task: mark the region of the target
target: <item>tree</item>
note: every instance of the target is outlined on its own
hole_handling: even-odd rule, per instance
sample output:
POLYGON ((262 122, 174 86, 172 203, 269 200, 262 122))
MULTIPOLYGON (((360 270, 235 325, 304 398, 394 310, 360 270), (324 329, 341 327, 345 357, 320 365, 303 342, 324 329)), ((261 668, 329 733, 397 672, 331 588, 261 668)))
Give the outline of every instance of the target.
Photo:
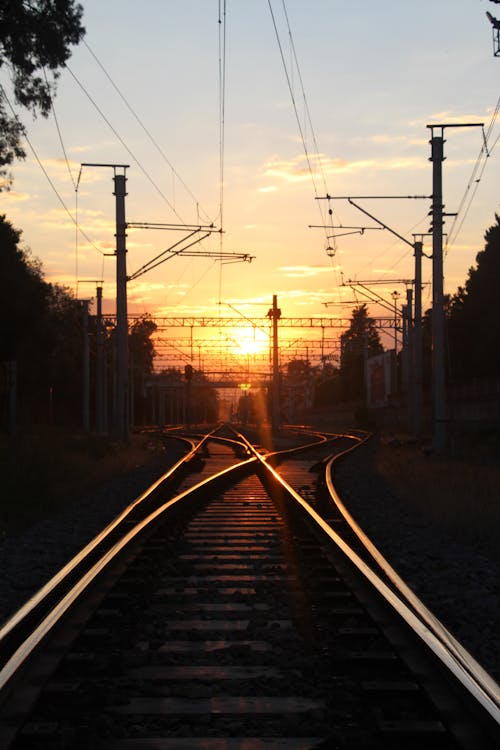
POLYGON ((134 321, 130 329, 128 338, 130 361, 130 386, 133 394, 134 412, 135 422, 140 424, 145 422, 146 414, 146 392, 145 385, 146 379, 152 374, 155 354, 154 344, 151 337, 158 327, 150 317, 146 316, 134 321))
MULTIPOLYGON (((79 43, 85 32, 81 22, 84 8, 73 0, 4 0, 0 5, 0 67, 9 71, 14 101, 35 115, 39 113, 46 117, 50 111, 52 97, 55 92, 59 70, 71 56, 70 47, 79 43)), ((25 158, 25 153, 21 143, 25 128, 12 111, 8 103, 4 91, 0 89, 3 95, 0 99, 0 177, 4 177, 4 187, 10 184, 11 180, 5 167, 16 159, 25 158)))
POLYGON ((364 355, 366 346, 368 357, 381 353, 383 349, 374 319, 368 316, 366 304, 362 304, 352 311, 350 327, 341 336, 341 359, 340 368, 342 395, 345 400, 360 399, 363 394, 364 355))
POLYGON ((17 362, 20 415, 26 420, 46 419, 53 414, 48 410, 57 405, 60 414, 66 420, 78 418, 81 400, 78 396, 81 382, 81 323, 80 306, 67 289, 44 281, 41 263, 20 245, 22 232, 14 228, 4 216, 0 216, 0 274, 3 284, 0 300, 0 362, 17 362))
POLYGON ((500 374, 500 320, 498 314, 498 298, 500 286, 500 215, 495 215, 496 223, 485 232, 485 248, 476 255, 476 266, 469 269, 468 276, 464 286, 459 288, 450 301, 448 315, 449 348, 450 354, 450 374, 453 379, 465 379, 473 377, 486 377, 500 374))
POLYGON ((0 277, 3 283, 2 294, 0 298, 0 361, 16 359, 23 349, 27 331, 35 331, 43 314, 47 290, 42 277, 40 262, 32 258, 29 251, 20 247, 22 232, 14 228, 4 215, 0 215, 0 277))

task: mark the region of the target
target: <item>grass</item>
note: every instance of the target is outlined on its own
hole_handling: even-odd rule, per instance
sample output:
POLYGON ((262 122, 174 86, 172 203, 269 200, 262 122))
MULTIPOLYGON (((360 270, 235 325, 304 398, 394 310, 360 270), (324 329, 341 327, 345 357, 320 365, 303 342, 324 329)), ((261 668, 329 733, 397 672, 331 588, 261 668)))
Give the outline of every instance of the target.
POLYGON ((455 536, 470 543, 483 545, 496 556, 500 556, 500 463, 496 454, 496 447, 482 443, 470 446, 470 452, 464 451, 458 457, 426 455, 418 445, 407 444, 397 440, 381 441, 375 457, 375 467, 399 497, 411 504, 435 522, 451 530, 455 536))
POLYGON ((2 480, 0 495, 0 535, 19 532, 39 519, 50 515, 66 503, 75 499, 75 486, 79 496, 107 479, 123 474, 140 465, 147 463, 160 448, 144 437, 134 435, 127 446, 122 446, 103 436, 82 435, 52 428, 43 428, 20 437, 14 450, 5 441, 1 448, 0 468, 2 480))

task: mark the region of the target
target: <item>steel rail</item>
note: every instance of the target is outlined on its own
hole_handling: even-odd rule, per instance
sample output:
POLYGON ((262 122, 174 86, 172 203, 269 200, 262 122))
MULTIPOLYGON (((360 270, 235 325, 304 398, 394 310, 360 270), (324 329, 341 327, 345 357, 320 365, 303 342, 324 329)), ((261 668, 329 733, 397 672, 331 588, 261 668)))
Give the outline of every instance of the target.
POLYGON ((189 443, 192 447, 190 451, 178 461, 131 503, 100 532, 26 602, 0 627, 0 646, 5 642, 8 636, 34 613, 35 609, 39 606, 81 565, 139 505, 143 504, 162 484, 172 479, 177 472, 191 461, 220 427, 218 425, 214 430, 206 435, 196 444, 184 437, 171 436, 189 443))
POLYGON ((344 505, 334 485, 332 476, 334 463, 344 457, 358 446, 354 446, 331 458, 325 468, 325 477, 327 488, 338 509, 352 530, 397 591, 405 600, 407 605, 445 648, 448 654, 464 673, 468 675, 468 679, 460 681, 469 684, 474 684, 477 688, 478 695, 485 698, 484 707, 500 724, 500 687, 496 682, 465 648, 448 630, 445 626, 425 605, 419 598, 407 585, 360 527, 344 505))
POLYGON ((19 646, 0 670, 0 694, 6 689, 10 681, 36 649, 60 621, 69 609, 86 590, 102 571, 116 558, 118 554, 144 530, 157 519, 182 501, 199 493, 202 489, 218 483, 222 480, 227 480, 231 474, 237 474, 247 471, 256 461, 256 457, 251 457, 203 480, 172 498, 150 514, 131 529, 106 552, 70 589, 43 619, 23 643, 19 646))
MULTIPOLYGON (((369 566, 280 475, 263 457, 256 453, 255 455, 260 464, 295 502, 300 505, 319 530, 331 540, 363 575, 419 638, 432 651, 439 661, 459 682, 496 723, 500 725, 500 705, 498 695, 498 687, 491 678, 483 680, 472 669, 466 668, 457 654, 448 647, 446 642, 436 634, 430 624, 421 615, 420 608, 415 610, 381 579, 369 566)), ((449 632, 440 624, 444 632, 449 632)), ((480 672, 486 673, 478 666, 480 672)), ((433 615, 432 620, 438 621, 433 615)), ((454 638, 449 633, 449 639, 454 638)))
MULTIPOLYGON (((313 442, 289 448, 271 451, 265 454, 265 460, 271 460, 280 456, 287 456, 302 452, 309 449, 323 445, 329 441, 343 436, 344 435, 333 433, 332 434, 312 430, 310 431, 306 430, 302 431, 296 431, 300 434, 304 434, 304 431, 310 432, 310 434, 320 438, 320 439, 313 442)), ((254 447, 243 434, 239 432, 232 426, 228 424, 227 426, 237 437, 238 441, 244 441, 248 451, 252 453, 256 450, 254 447)), ((295 429, 288 425, 287 429, 295 429)))

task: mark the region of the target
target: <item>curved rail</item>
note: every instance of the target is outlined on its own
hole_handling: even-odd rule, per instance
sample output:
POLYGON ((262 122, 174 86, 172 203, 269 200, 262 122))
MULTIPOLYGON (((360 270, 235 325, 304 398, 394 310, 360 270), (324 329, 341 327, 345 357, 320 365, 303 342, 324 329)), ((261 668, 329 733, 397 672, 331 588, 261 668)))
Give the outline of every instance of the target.
POLYGON ((325 477, 327 488, 332 499, 349 526, 394 587, 398 594, 422 624, 445 649, 443 663, 457 675, 462 683, 470 688, 486 710, 500 723, 500 687, 465 648, 457 641, 444 625, 424 604, 406 584, 353 518, 343 503, 334 485, 332 476, 334 463, 344 457, 358 446, 354 446, 330 459, 325 470, 325 477))
MULTIPOLYGON (((280 475, 268 462, 265 457, 255 454, 261 465, 292 499, 300 505, 319 530, 331 540, 363 575, 435 655, 446 669, 452 673, 479 705, 500 726, 500 706, 498 685, 473 658, 453 637, 445 627, 410 590, 357 525, 344 508, 346 520, 349 518, 353 528, 373 558, 394 584, 398 581, 397 591, 390 587, 369 566, 280 475)), ((336 456, 336 460, 365 442, 368 438, 358 440, 358 444, 336 456)), ((341 504, 330 477, 328 481, 328 488, 341 504)), ((334 459, 329 460, 330 467, 334 459)))
MULTIPOLYGON (((108 550, 92 566, 48 613, 24 642, 19 646, 0 670, 0 693, 5 689, 11 679, 46 637, 60 621, 63 616, 96 578, 117 556, 128 545, 142 532, 156 520, 188 497, 196 497, 205 487, 214 486, 232 476, 247 471, 255 462, 255 458, 250 458, 201 481, 168 501, 151 513, 144 519, 133 527, 108 550)), ((53 579, 47 585, 52 583, 53 579)))
POLYGON ((203 451, 208 441, 214 438, 215 434, 222 427, 219 425, 204 436, 198 443, 185 437, 171 436, 175 439, 179 439, 191 445, 191 450, 179 460, 121 512, 79 552, 45 584, 0 627, 0 648, 14 631, 22 626, 35 612, 40 607, 62 587, 72 574, 88 560, 92 554, 96 552, 134 511, 147 500, 163 485, 173 478, 199 454, 203 451))

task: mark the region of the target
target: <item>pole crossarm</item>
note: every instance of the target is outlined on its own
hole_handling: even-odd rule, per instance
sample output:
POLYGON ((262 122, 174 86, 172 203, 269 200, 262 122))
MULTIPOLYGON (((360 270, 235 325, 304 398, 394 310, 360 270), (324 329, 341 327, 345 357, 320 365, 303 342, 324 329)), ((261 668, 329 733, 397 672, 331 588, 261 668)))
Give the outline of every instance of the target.
POLYGON ((372 195, 350 196, 332 196, 328 194, 325 196, 318 196, 314 199, 319 200, 350 200, 354 199, 358 200, 363 199, 431 199, 433 196, 425 195, 372 195))
POLYGON ((204 240, 210 235, 211 231, 205 232, 201 237, 197 237, 191 242, 176 250, 178 246, 187 241, 202 231, 198 228, 195 229, 168 248, 164 250, 133 273, 127 277, 127 281, 132 281, 174 257, 178 256, 191 257, 205 257, 219 259, 224 264, 239 262, 250 262, 256 257, 246 253, 237 253, 213 251, 193 251, 187 252, 190 248, 204 240))
POLYGON ((147 222, 127 222, 126 226, 129 228, 144 229, 154 229, 176 231, 180 230, 191 231, 197 230, 200 231, 204 230, 215 233, 221 233, 222 229, 218 229, 212 224, 208 225, 192 224, 159 223, 147 222))
POLYGON ((360 282, 352 282, 348 281, 349 284, 354 291, 355 288, 360 289, 360 293, 372 301, 378 303, 385 309, 392 311, 393 309, 389 302, 375 292, 369 289, 360 282))
POLYGON ((81 167, 98 167, 111 168, 115 170, 118 169, 127 169, 131 166, 128 164, 104 163, 81 163, 81 167))
POLYGON ((426 127, 432 130, 434 128, 440 128, 442 131, 446 128, 450 128, 473 127, 484 127, 484 122, 478 123, 450 123, 428 124, 426 127))
POLYGON ((238 262, 246 262, 250 263, 256 257, 247 253, 209 251, 194 251, 190 252, 182 252, 181 254, 185 257, 201 257, 212 258, 222 261, 223 265, 238 262))
POLYGON ((173 257, 180 254, 185 250, 191 247, 209 236, 209 233, 205 233, 202 237, 197 237, 195 240, 184 247, 174 250, 179 245, 188 240, 200 231, 196 229, 163 251, 145 264, 132 274, 127 277, 128 282, 129 281, 133 280, 153 269, 173 257), (170 254, 165 257, 164 258, 165 254, 170 254))
POLYGON ((347 226, 339 225, 335 226, 321 225, 308 225, 308 228, 317 228, 334 230, 338 229, 349 230, 331 235, 327 235, 327 239, 332 239, 355 234, 359 234, 363 235, 367 231, 372 230, 376 230, 380 231, 384 227, 347 226))
POLYGON ((411 279, 390 279, 370 280, 372 279, 364 280, 357 280, 348 280, 349 285, 352 286, 356 284, 368 284, 372 285, 393 284, 398 284, 413 285, 415 280, 411 279))

